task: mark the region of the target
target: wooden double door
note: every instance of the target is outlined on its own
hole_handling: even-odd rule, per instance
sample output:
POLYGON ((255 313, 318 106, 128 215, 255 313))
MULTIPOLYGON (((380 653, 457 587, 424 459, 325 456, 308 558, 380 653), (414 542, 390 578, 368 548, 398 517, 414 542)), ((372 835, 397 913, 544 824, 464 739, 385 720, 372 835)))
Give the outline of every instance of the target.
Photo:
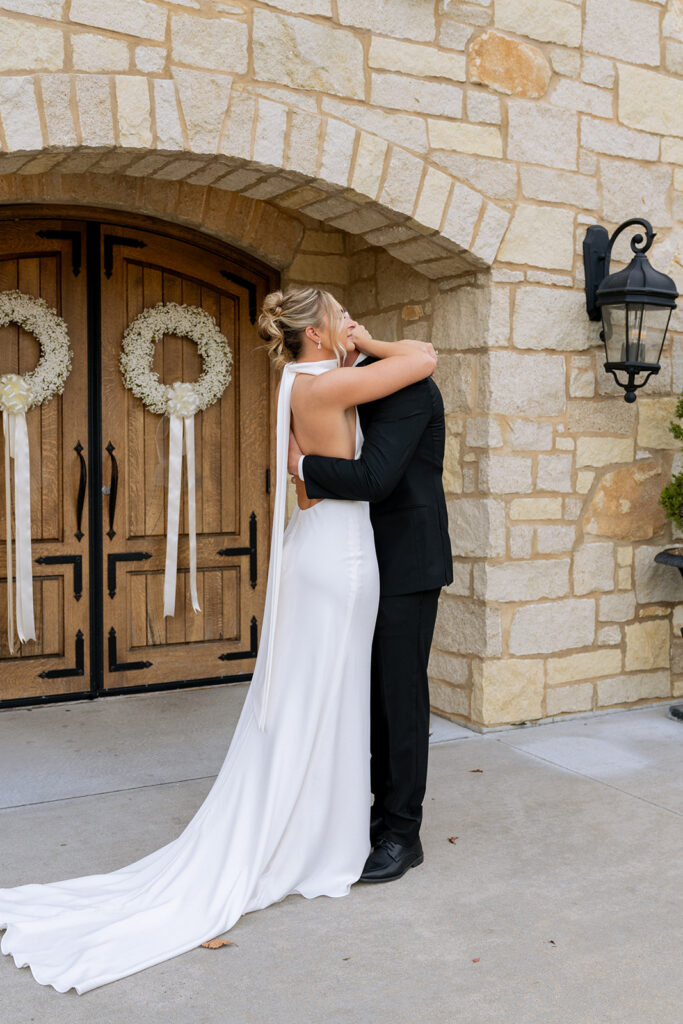
MULTIPOLYGON (((66 321, 73 353, 73 366, 62 395, 27 413, 31 468, 31 522, 36 638, 12 653, 8 647, 4 472, 0 475, 0 704, 7 705, 251 678, 265 597, 271 513, 271 383, 267 356, 255 330, 257 310, 275 280, 272 271, 251 258, 196 234, 139 218, 93 213, 82 219, 27 208, 3 212, 0 240, 0 291, 15 290, 42 298, 66 321), (144 309, 167 301, 201 307, 215 317, 233 352, 232 379, 221 400, 195 418, 197 550, 199 613, 193 611, 189 593, 186 468, 184 459, 175 616, 163 618, 168 459, 168 420, 151 413, 123 386, 119 366, 122 336, 129 323, 144 309)), ((155 347, 154 368, 164 383, 196 380, 202 368, 194 342, 167 334, 155 347)), ((34 337, 13 323, 0 329, 0 373, 27 373, 37 363, 40 348, 34 337)))

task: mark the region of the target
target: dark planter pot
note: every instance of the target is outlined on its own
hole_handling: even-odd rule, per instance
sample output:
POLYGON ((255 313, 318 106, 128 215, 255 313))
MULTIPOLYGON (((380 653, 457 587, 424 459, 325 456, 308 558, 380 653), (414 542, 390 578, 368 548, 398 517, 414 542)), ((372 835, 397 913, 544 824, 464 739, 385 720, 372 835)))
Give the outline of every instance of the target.
MULTIPOLYGON (((659 552, 655 557, 655 562, 677 568, 683 577, 683 547, 674 547, 659 552)), ((680 721, 683 721, 683 705, 678 705, 670 707, 670 716, 680 721)), ((683 633, 683 627, 681 631, 683 633)))
POLYGON ((654 560, 658 563, 672 566, 678 568, 683 577, 683 547, 673 547, 660 552, 656 555, 654 560))

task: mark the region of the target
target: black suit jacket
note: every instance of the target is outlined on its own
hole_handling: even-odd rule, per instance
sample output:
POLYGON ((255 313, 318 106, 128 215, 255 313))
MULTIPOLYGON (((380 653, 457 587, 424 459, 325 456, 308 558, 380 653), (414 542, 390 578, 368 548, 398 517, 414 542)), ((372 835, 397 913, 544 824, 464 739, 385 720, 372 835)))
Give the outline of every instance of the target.
POLYGON ((452 559, 442 478, 445 437, 444 407, 440 391, 432 379, 427 378, 390 395, 358 407, 364 441, 360 460, 349 460, 311 455, 303 459, 303 473, 307 493, 310 498, 331 498, 369 501, 379 567, 381 595, 386 596, 412 593, 438 588, 453 581, 452 559))

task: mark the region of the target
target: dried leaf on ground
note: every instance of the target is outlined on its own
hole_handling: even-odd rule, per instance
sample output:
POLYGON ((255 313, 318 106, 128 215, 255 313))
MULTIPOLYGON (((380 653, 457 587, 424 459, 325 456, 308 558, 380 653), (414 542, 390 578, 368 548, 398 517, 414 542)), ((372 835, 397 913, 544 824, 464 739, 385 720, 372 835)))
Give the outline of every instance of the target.
POLYGON ((201 944, 201 948, 217 949, 226 946, 236 946, 237 944, 229 940, 215 938, 201 944))
POLYGON ((468 771, 471 773, 483 773, 483 769, 473 769, 468 771))
POLYGON ((455 844, 457 840, 460 837, 456 836, 452 836, 448 838, 449 843, 454 844, 455 844))

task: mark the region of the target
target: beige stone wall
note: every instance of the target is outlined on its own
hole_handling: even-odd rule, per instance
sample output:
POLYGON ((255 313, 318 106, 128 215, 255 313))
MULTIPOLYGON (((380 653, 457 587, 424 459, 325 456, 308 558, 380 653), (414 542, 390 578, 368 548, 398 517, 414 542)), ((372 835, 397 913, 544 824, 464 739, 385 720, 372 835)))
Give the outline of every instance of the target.
MULTIPOLYGON (((4 202, 58 201, 136 209, 195 225, 235 242, 281 269, 286 281, 315 281, 329 286, 379 334, 431 338, 441 352, 438 376, 448 411, 446 474, 456 575, 441 605, 431 669, 434 706, 478 726, 493 726, 683 695, 682 585, 675 571, 654 565, 653 554, 672 540, 656 504, 658 493, 679 456, 666 426, 683 385, 683 316, 676 312, 660 375, 651 380, 635 408, 626 405, 603 370, 597 330, 585 317, 581 244, 587 225, 646 215, 658 232, 651 261, 683 283, 683 0, 249 0, 0 0, 0 199, 4 202)), ((621 238, 614 259, 627 258, 627 239, 621 238)))

